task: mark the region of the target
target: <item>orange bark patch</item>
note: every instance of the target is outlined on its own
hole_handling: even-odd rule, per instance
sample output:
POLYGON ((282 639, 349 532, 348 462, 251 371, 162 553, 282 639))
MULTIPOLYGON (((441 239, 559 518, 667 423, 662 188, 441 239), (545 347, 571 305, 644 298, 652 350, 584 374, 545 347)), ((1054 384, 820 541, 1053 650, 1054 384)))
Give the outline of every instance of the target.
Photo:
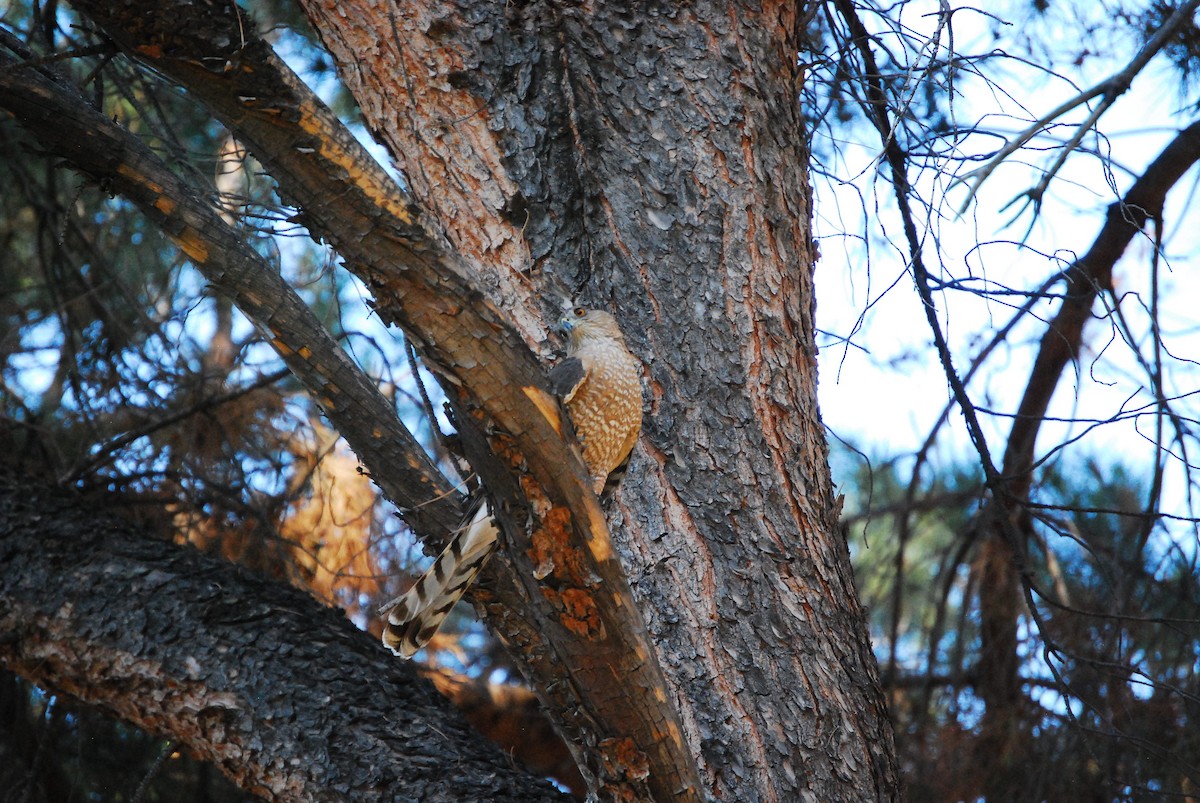
POLYGON ((403 225, 412 225, 414 221, 411 212, 404 199, 390 182, 381 179, 379 171, 371 169, 359 159, 355 143, 346 141, 341 130, 331 130, 326 110, 309 101, 298 105, 300 116, 297 124, 300 129, 311 135, 319 145, 321 156, 344 171, 347 181, 353 184, 379 208, 385 210, 403 225))
POLYGON ((558 402, 553 398, 538 388, 530 386, 526 386, 521 389, 534 404, 559 435, 563 436, 562 420, 560 415, 558 402))
POLYGON ((531 535, 531 546, 527 555, 535 566, 561 566, 565 564, 560 561, 560 556, 564 558, 563 552, 568 548, 567 537, 570 516, 569 511, 563 508, 553 508, 547 512, 542 521, 543 526, 537 528, 531 535))
POLYGON ((562 507, 554 507, 546 511, 539 526, 531 533, 531 546, 527 554, 534 564, 539 580, 552 575, 559 587, 543 586, 542 593, 558 612, 560 621, 572 633, 590 640, 603 638, 605 632, 595 599, 585 588, 584 573, 579 553, 570 543, 570 511, 562 507))
POLYGON ((172 237, 177 246, 194 262, 202 264, 207 262, 209 257, 208 244, 195 230, 189 228, 180 234, 172 237))
MULTIPOLYGON (((533 512, 540 518, 546 518, 554 513, 552 504, 546 496, 540 484, 529 473, 523 473, 519 480, 520 487, 523 494, 528 501, 533 512)), ((515 460, 521 455, 516 449, 515 443, 510 438, 507 442, 514 458, 509 464, 519 468, 515 460)), ((565 528, 566 523, 555 518, 550 520, 556 524, 547 524, 543 526, 559 529, 565 528)))
POLYGON ((638 749, 630 737, 604 739, 598 746, 603 760, 611 776, 636 781, 645 780, 649 775, 649 765, 647 755, 638 749))
POLYGON ((605 629, 595 602, 591 594, 583 589, 571 588, 559 590, 543 586, 542 594, 559 612, 559 622, 573 634, 589 640, 597 640, 605 637, 605 629))
POLYGON ((584 587, 592 584, 582 553, 571 544, 571 515, 569 509, 562 507, 552 507, 542 515, 540 523, 531 533, 531 547, 527 555, 536 567, 547 567, 541 577, 553 573, 556 579, 564 584, 576 587, 584 587))

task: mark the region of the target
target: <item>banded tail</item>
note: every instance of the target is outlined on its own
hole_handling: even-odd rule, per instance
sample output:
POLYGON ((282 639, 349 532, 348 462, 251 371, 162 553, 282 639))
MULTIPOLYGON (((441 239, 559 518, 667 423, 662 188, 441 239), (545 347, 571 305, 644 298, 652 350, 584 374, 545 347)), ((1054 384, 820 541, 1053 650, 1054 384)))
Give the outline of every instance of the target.
POLYGON ((458 533, 430 567, 406 592, 380 608, 380 614, 388 614, 382 637, 384 644, 396 654, 407 659, 417 652, 436 634, 451 610, 470 586, 496 548, 497 532, 486 503, 481 501, 479 509, 469 525, 458 533))

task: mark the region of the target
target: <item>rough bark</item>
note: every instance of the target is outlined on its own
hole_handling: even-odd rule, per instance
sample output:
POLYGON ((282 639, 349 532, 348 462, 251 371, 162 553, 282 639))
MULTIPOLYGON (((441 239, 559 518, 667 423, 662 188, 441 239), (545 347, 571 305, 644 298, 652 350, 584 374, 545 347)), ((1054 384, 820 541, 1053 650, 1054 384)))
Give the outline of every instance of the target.
POLYGON ((520 298, 531 280, 546 288, 541 297, 585 283, 584 299, 617 310, 648 368, 650 399, 643 446, 624 493, 627 528, 617 536, 711 794, 732 799, 878 799, 896 793, 890 728, 836 516, 816 403, 805 137, 797 101, 795 6, 700 3, 691 5, 402 3, 394 15, 373 5, 311 0, 305 7, 343 71, 377 136, 390 145, 426 209, 463 253, 476 253, 499 298, 520 298))
POLYGON ((595 271, 618 306, 650 319, 645 344, 653 391, 643 472, 655 478, 636 487, 627 564, 652 613, 649 624, 670 676, 681 682, 686 719, 699 737, 698 747, 714 794, 742 799, 883 800, 897 793, 890 724, 837 516, 816 400, 816 366, 806 136, 795 91, 799 84, 796 4, 765 4, 760 7, 701 3, 639 23, 619 6, 566 16, 570 70, 579 114, 591 247, 604 266, 595 271))
POLYGON ((698 742, 714 793, 764 799, 884 799, 896 793, 890 728, 838 518, 817 409, 809 193, 805 135, 796 98, 797 8, 788 3, 757 8, 699 4, 689 13, 663 18, 653 36, 637 30, 636 48, 623 47, 620 33, 629 20, 581 15, 569 21, 576 94, 589 174, 595 181, 592 247, 612 265, 612 293, 621 307, 637 308, 654 322, 646 331, 655 414, 648 427, 648 470, 658 482, 638 486, 635 508, 646 517, 631 528, 631 568, 656 615, 649 624, 672 676, 684 684, 685 716, 700 734, 723 730, 722 737, 698 742))
POLYGON ((232 566, 140 532, 126 521, 98 511, 105 500, 81 498, 40 487, 0 472, 0 665, 42 686, 84 700, 150 732, 179 740, 200 758, 211 761, 240 786, 266 799, 312 801, 406 799, 427 801, 563 799, 544 782, 513 769, 507 757, 472 731, 459 714, 407 665, 392 660, 341 615, 294 589, 268 583, 232 566))

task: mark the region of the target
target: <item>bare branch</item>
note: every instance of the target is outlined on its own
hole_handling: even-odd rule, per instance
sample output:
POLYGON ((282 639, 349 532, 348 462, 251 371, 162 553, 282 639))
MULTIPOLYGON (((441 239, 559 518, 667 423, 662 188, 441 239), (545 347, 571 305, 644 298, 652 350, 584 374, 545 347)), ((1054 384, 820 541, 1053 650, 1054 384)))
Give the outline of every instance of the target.
POLYGON ((221 212, 170 170, 146 145, 90 106, 72 86, 45 67, 27 66, 0 50, 0 103, 44 144, 70 160, 76 168, 127 196, 169 235, 213 285, 233 298, 249 319, 262 329, 291 371, 302 381, 339 431, 360 455, 371 455, 391 469, 377 480, 399 506, 415 511, 414 519, 427 525, 451 527, 461 518, 449 485, 368 377, 353 363, 291 287, 221 217, 221 212))
POLYGON ((1058 149, 1059 153, 1050 168, 1045 171, 1037 186, 1023 193, 1038 202, 1050 182, 1087 133, 1093 128, 1099 119, 1129 88, 1133 80, 1149 62, 1183 26, 1191 24, 1200 0, 1189 0, 1177 8, 1158 31, 1123 69, 1061 104, 1035 121, 1008 141, 986 164, 955 178, 951 186, 960 183, 970 183, 969 192, 959 208, 960 213, 965 211, 975 197, 980 187, 1001 163, 1024 146, 1054 121, 1096 97, 1103 98, 1083 122, 1079 124, 1069 141, 1058 149))
POLYGON ((1077 356, 1085 323, 1092 317, 1091 309, 1098 294, 1111 286, 1113 266, 1148 220, 1160 220, 1167 192, 1200 158, 1200 121, 1182 130, 1148 167, 1120 201, 1110 206, 1105 224, 1087 252, 1067 269, 1068 284, 1059 311, 1044 334, 1011 430, 1003 463, 1003 471, 1011 493, 1023 498, 1027 491, 1033 464, 1034 445, 1052 395, 1067 364, 1077 356))
POLYGON ((885 160, 889 167, 907 244, 909 263, 944 372, 966 422, 969 435, 978 454, 988 487, 998 487, 999 476, 993 463, 985 437, 962 379, 954 368, 951 354, 939 321, 930 286, 930 278, 924 262, 920 240, 908 200, 911 189, 907 173, 907 157, 896 140, 888 102, 871 47, 871 40, 851 0, 837 0, 836 7, 847 25, 864 65, 867 96, 864 109, 883 142, 885 160))

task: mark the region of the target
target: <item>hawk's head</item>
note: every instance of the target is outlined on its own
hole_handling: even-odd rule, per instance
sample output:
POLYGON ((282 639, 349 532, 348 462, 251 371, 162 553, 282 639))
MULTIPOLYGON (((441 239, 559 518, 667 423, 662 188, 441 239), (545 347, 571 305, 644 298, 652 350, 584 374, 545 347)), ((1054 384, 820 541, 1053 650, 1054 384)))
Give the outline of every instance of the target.
POLYGON ((577 349, 589 340, 606 339, 613 340, 623 346, 624 342, 623 336, 614 317, 607 312, 580 307, 576 307, 561 318, 558 325, 560 330, 567 338, 572 349, 577 349))

